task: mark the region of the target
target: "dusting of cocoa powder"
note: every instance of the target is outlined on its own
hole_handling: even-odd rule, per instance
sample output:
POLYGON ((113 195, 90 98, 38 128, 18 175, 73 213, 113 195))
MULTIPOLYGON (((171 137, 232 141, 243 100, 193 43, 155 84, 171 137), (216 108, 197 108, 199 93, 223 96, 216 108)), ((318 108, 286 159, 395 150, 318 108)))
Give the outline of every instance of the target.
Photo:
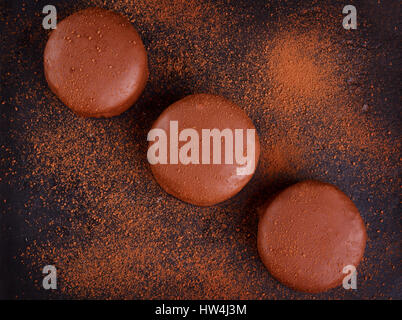
POLYGON ((374 50, 357 36, 347 39, 343 30, 338 30, 339 10, 330 6, 317 6, 307 12, 299 11, 284 18, 282 6, 261 8, 267 17, 265 24, 255 17, 255 11, 239 10, 233 5, 224 6, 206 1, 101 1, 95 0, 84 5, 57 9, 64 16, 88 6, 99 6, 117 11, 127 16, 142 36, 150 58, 150 78, 142 98, 126 113, 112 119, 84 119, 76 117, 50 92, 41 73, 41 60, 46 37, 41 30, 27 23, 29 43, 42 44, 37 48, 13 49, 8 53, 20 61, 16 73, 30 71, 32 76, 21 80, 17 94, 8 101, 15 109, 10 120, 11 141, 18 142, 19 150, 10 153, 10 169, 6 174, 9 184, 30 192, 23 207, 11 213, 25 216, 27 230, 33 230, 34 235, 26 239, 26 248, 15 259, 23 262, 30 273, 29 283, 35 280, 40 291, 42 265, 55 264, 59 271, 59 291, 46 294, 71 298, 200 299, 228 299, 339 298, 370 297, 370 288, 377 288, 381 270, 395 269, 392 258, 397 248, 392 244, 393 230, 377 233, 384 219, 391 221, 381 203, 382 196, 398 191, 397 170, 399 142, 394 140, 385 122, 375 116, 375 108, 384 101, 375 101, 381 88, 370 82, 369 69, 379 58, 374 50), (367 224, 369 241, 361 271, 362 279, 359 285, 368 291, 346 292, 340 288, 327 293, 312 295, 296 293, 273 280, 260 261, 256 247, 257 219, 256 209, 273 193, 292 183, 308 178, 323 180, 347 189, 367 224), (202 208, 189 205, 167 195, 153 180, 146 158, 146 134, 162 110, 186 94, 204 92, 223 95, 245 109, 257 128, 261 144, 260 165, 253 179, 236 197, 214 207, 202 208), (380 261, 384 269, 373 268, 380 261))

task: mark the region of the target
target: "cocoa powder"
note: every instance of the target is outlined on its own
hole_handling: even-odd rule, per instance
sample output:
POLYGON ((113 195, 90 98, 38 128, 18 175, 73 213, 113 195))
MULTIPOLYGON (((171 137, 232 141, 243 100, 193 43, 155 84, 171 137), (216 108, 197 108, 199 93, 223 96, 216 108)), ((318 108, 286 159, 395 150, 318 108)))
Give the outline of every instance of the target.
MULTIPOLYGON (((370 83, 366 71, 377 58, 359 42, 348 44, 333 26, 336 18, 331 7, 298 13, 285 18, 270 18, 266 26, 256 26, 253 15, 205 1, 89 1, 88 6, 99 6, 118 11, 127 16, 140 33, 150 54, 150 81, 139 103, 120 117, 100 120, 77 118, 52 95, 37 70, 41 70, 40 62, 32 62, 19 52, 9 52, 22 61, 16 72, 30 70, 36 76, 22 81, 20 90, 9 102, 17 109, 9 121, 13 139, 25 147, 10 156, 10 170, 5 174, 11 185, 22 185, 18 177, 23 176, 23 188, 30 188, 31 195, 21 210, 12 214, 26 215, 27 227, 38 235, 27 240, 27 249, 14 258, 22 261, 39 288, 38 271, 44 265, 53 263, 58 267, 61 294, 67 298, 148 299, 272 299, 309 297, 343 298, 349 294, 340 289, 327 295, 298 295, 272 279, 260 261, 256 249, 257 207, 271 194, 289 183, 309 178, 321 179, 342 186, 346 176, 352 181, 352 199, 361 205, 381 198, 382 194, 395 193, 399 186, 397 180, 390 181, 397 170, 399 142, 395 142, 385 124, 371 115, 376 103, 371 99, 382 89, 370 83), (243 107, 254 122, 261 138, 261 161, 255 177, 238 196, 220 205, 208 208, 197 208, 170 197, 153 180, 146 158, 146 133, 161 111, 174 101, 188 94, 198 92, 220 93, 243 107), (24 118, 19 117, 19 111, 24 111, 24 118), (368 112, 362 107, 368 103, 368 112)), ((383 233, 383 253, 373 249, 370 243, 361 272, 366 278, 360 286, 373 287, 377 274, 371 266, 378 260, 391 266, 392 233, 383 233)), ((376 215, 389 219, 377 201, 370 211, 361 213, 366 221, 376 215)), ((43 30, 33 29, 29 41, 44 44, 43 30)), ((376 233, 380 222, 368 227, 369 239, 376 233)), ((280 17, 282 13, 280 6, 270 14, 280 17)), ((72 12, 82 7, 67 8, 72 12)))

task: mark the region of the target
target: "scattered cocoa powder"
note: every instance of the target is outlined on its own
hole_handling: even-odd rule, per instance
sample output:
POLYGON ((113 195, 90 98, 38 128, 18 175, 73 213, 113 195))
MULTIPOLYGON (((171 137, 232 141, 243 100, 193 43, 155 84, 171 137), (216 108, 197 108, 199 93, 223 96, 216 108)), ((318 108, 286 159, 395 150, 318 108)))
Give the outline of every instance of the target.
MULTIPOLYGON (((112 119, 85 119, 76 117, 51 94, 41 73, 41 55, 46 39, 43 30, 27 23, 29 42, 39 47, 31 50, 33 58, 27 58, 29 50, 14 48, 8 53, 20 61, 15 73, 31 72, 35 76, 21 79, 17 93, 6 102, 16 108, 10 118, 11 141, 18 145, 17 150, 1 147, 10 154, 5 177, 10 186, 30 191, 23 208, 6 213, 25 216, 27 230, 34 230, 34 235, 26 240, 26 248, 14 258, 25 264, 30 276, 28 281, 35 281, 39 291, 42 265, 55 263, 59 271, 59 291, 45 294, 70 298, 145 299, 228 299, 339 298, 367 297, 378 288, 379 269, 372 267, 380 262, 387 271, 392 266, 397 248, 392 244, 393 230, 383 231, 383 235, 374 235, 380 223, 368 225, 369 244, 361 273, 367 278, 359 285, 368 291, 346 292, 341 289, 318 295, 298 294, 274 281, 260 262, 256 247, 257 208, 269 195, 290 183, 309 178, 331 182, 348 192, 359 208, 365 221, 374 221, 381 210, 388 210, 387 204, 381 203, 383 197, 398 192, 398 156, 401 142, 380 118, 372 116, 381 103, 375 100, 381 88, 370 82, 369 69, 379 58, 357 37, 347 42, 344 30, 337 29, 339 17, 332 6, 317 6, 306 12, 301 10, 283 19, 283 6, 265 8, 268 20, 256 24, 255 11, 194 0, 95 1, 84 6, 60 7, 57 11, 64 16, 87 6, 100 6, 121 12, 128 17, 142 35, 150 56, 150 80, 142 98, 127 113, 112 119), (261 138, 261 160, 255 177, 238 196, 220 205, 208 208, 193 207, 169 196, 153 180, 146 158, 146 135, 152 123, 169 104, 188 94, 206 92, 224 95, 244 108, 254 122, 261 138)), ((393 221, 385 212, 380 218, 393 221)), ((378 297, 388 297, 385 288, 378 297)), ((8 74, 8 81, 13 83, 12 74, 8 74)))

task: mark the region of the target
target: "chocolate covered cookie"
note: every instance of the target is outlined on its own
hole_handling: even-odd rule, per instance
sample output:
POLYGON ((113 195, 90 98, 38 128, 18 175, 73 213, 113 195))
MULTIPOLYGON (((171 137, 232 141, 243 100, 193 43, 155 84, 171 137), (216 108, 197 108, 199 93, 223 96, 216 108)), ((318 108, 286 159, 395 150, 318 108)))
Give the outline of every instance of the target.
POLYGON ((295 184, 271 198, 261 213, 258 228, 258 251, 263 262, 273 277, 293 289, 306 292, 322 292, 342 284, 342 280, 346 276, 343 272, 344 267, 351 265, 356 268, 363 256, 366 242, 366 232, 364 224, 357 208, 347 196, 335 186, 317 181, 306 181, 295 184))
POLYGON ((168 107, 155 122, 148 136, 149 141, 148 158, 155 179, 166 192, 186 202, 201 206, 208 206, 216 204, 230 198, 239 192, 251 178, 255 170, 259 157, 260 149, 257 132, 251 120, 242 109, 226 99, 215 95, 205 94, 189 95, 168 107))
POLYGON ((129 108, 138 99, 144 88, 148 77, 147 54, 141 39, 138 33, 127 19, 119 14, 99 8, 90 8, 75 13, 58 23, 56 29, 52 31, 45 48, 44 57, 44 66, 45 74, 49 87, 60 99, 78 115, 89 117, 111 117, 120 114, 129 108))

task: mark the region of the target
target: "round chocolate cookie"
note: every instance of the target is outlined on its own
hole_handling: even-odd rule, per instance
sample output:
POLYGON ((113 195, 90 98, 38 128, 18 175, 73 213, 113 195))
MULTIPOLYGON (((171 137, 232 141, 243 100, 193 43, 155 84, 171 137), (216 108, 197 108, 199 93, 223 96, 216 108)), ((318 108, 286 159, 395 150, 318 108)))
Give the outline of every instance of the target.
POLYGON ((326 291, 341 284, 344 277, 343 268, 348 265, 357 266, 363 257, 366 241, 366 233, 364 223, 355 205, 343 192, 333 185, 316 181, 304 181, 291 186, 270 199, 261 214, 258 229, 258 249, 260 257, 272 276, 284 284, 296 290, 312 293, 326 291))
POLYGON ((144 88, 148 77, 147 55, 144 46, 138 33, 126 18, 116 13, 98 8, 90 8, 78 12, 61 21, 51 33, 44 52, 44 65, 45 75, 50 88, 61 100, 77 114, 88 117, 111 117, 120 114, 126 110, 138 99, 144 88))
POLYGON ((155 179, 166 192, 186 202, 201 206, 207 206, 216 204, 230 198, 240 191, 252 177, 259 159, 260 147, 257 133, 251 120, 242 109, 224 98, 208 94, 198 94, 188 96, 168 107, 155 122, 148 136, 149 141, 148 158, 155 179), (159 130, 166 132, 166 138, 158 137, 153 133, 159 130), (166 148, 162 147, 166 143, 166 148))

